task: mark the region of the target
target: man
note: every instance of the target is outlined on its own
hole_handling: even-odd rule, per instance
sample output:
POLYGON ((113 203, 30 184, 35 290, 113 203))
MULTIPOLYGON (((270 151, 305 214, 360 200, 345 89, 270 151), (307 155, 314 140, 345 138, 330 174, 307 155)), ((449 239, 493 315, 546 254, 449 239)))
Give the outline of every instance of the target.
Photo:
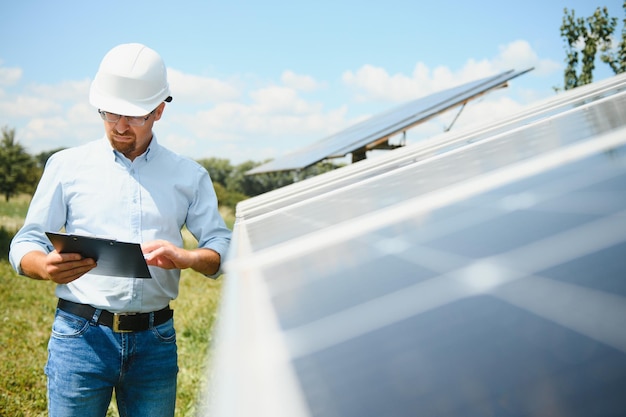
POLYGON ((230 241, 230 233, 217 210, 217 199, 208 174, 197 162, 179 156, 161 146, 152 130, 154 123, 161 119, 167 102, 172 101, 163 60, 155 51, 141 44, 123 44, 114 48, 103 58, 90 90, 90 101, 102 118, 106 135, 100 140, 58 152, 49 159, 22 228, 11 242, 10 261, 18 273, 35 279, 55 281, 59 301, 48 349, 49 355, 46 367, 50 416, 105 416, 114 389, 120 416, 173 416, 176 396, 177 355, 175 334, 169 302, 177 296, 181 268, 191 268, 208 276, 217 276, 230 241), (58 253, 53 247, 44 232, 64 229, 67 233, 111 237, 120 241, 140 243, 152 276, 149 280, 98 275, 93 270, 97 262, 75 253, 58 253), (184 250, 181 229, 184 225, 198 239, 198 248, 184 250))

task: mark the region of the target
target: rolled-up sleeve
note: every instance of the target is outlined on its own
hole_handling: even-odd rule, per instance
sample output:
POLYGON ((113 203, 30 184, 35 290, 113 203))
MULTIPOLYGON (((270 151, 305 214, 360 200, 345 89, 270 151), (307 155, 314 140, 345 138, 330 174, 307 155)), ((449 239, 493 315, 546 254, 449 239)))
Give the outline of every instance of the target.
MULTIPOLYGON (((199 183, 197 189, 196 195, 189 209, 186 221, 186 225, 189 231, 195 236, 198 241, 198 247, 210 249, 220 254, 222 260, 224 259, 229 248, 231 237, 231 232, 226 225, 218 210, 218 201, 209 175, 206 173, 199 177, 199 183)), ((210 277, 218 276, 222 272, 220 267, 220 271, 210 277)))

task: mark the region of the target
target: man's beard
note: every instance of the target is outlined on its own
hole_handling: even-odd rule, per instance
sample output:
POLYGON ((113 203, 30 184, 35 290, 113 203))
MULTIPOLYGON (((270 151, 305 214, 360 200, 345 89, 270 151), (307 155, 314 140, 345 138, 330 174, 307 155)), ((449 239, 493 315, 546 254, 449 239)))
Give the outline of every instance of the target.
POLYGON ((126 133, 122 135, 119 134, 113 130, 109 132, 109 140, 113 148, 124 155, 127 156, 135 151, 136 145, 136 137, 131 133, 126 133), (131 138, 134 140, 126 141, 118 141, 114 139, 117 136, 122 136, 131 138))

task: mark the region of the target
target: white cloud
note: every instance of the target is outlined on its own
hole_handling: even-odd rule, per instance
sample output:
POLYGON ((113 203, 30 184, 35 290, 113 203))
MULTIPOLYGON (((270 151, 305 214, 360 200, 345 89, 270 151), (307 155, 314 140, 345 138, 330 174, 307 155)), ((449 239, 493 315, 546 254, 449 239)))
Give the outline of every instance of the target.
POLYGON ((68 122, 74 125, 79 124, 81 125, 86 124, 94 126, 101 126, 102 121, 95 108, 90 104, 86 102, 82 102, 70 106, 66 113, 67 115, 68 122))
POLYGON ((513 68, 523 68, 536 65, 539 60, 535 52, 526 41, 519 40, 499 47, 500 53, 494 60, 496 67, 501 70, 513 68))
POLYGON ((63 146, 76 145, 75 138, 69 138, 70 143, 68 144, 67 132, 71 130, 67 120, 63 117, 56 117, 40 118, 36 117, 29 120, 27 124, 21 129, 16 130, 16 136, 20 142, 32 153, 37 153, 43 150, 50 150, 63 146))
POLYGON ((54 138, 59 138, 63 136, 63 133, 69 126, 67 119, 63 117, 52 117, 48 118, 32 118, 26 126, 26 134, 25 136, 28 141, 39 137, 54 138))
POLYGON ((204 157, 209 157, 209 155, 199 155, 195 153, 195 149, 196 141, 192 138, 186 135, 183 135, 177 132, 168 134, 160 135, 158 139, 160 144, 173 150, 178 153, 190 155, 196 155, 198 160, 204 157))
POLYGON ((540 59, 527 41, 517 40, 506 45, 500 46, 500 55, 494 60, 497 70, 518 69, 524 69, 530 67, 534 67, 535 75, 543 76, 553 74, 554 72, 561 71, 562 67, 561 63, 548 59, 540 59))
POLYGON ((23 72, 21 68, 9 68, 0 66, 0 86, 9 86, 17 84, 20 80, 22 76, 23 72))
POLYGON ((383 68, 365 65, 354 72, 348 70, 342 75, 342 79, 345 84, 354 89, 357 101, 378 101, 403 102, 420 97, 478 79, 490 76, 503 71, 513 69, 520 70, 535 66, 538 75, 547 75, 559 70, 560 65, 553 61, 539 58, 530 45, 525 41, 518 40, 500 47, 499 53, 495 58, 478 60, 468 59, 464 66, 456 71, 444 66, 439 66, 431 69, 422 62, 417 63, 411 75, 398 74, 390 74, 383 68))
POLYGON ((51 85, 35 84, 28 86, 27 91, 31 94, 58 102, 60 101, 83 102, 88 102, 89 89, 92 81, 88 79, 84 79, 80 81, 63 81, 59 83, 51 85))
POLYGON ((250 95, 254 102, 252 108, 260 114, 276 113, 283 114, 308 114, 312 112, 316 112, 321 110, 321 105, 308 102, 298 96, 298 92, 292 88, 276 86, 270 86, 251 92, 250 95))
POLYGON ((239 89, 227 82, 216 79, 191 74, 187 74, 177 70, 168 68, 168 79, 172 94, 175 100, 179 100, 183 102, 198 104, 199 103, 215 103, 227 100, 232 100, 237 98, 241 95, 239 89))
POLYGON ((285 70, 281 76, 281 81, 288 87, 292 88, 296 90, 308 92, 310 91, 314 91, 324 86, 324 83, 318 83, 313 77, 306 75, 299 75, 289 70, 285 70))
POLYGON ((321 105, 307 102, 299 97, 293 90, 282 87, 269 87, 249 93, 253 100, 251 104, 232 102, 221 103, 208 110, 198 112, 193 115, 182 115, 178 116, 194 134, 200 137, 217 137, 228 140, 233 140, 271 135, 278 136, 307 134, 313 132, 327 133, 329 129, 335 128, 342 123, 347 109, 342 108, 324 112, 321 105))
POLYGON ((76 146, 103 137, 102 124, 98 121, 87 123, 75 123, 64 117, 51 117, 49 118, 38 118, 30 120, 28 124, 23 128, 17 131, 20 142, 23 142, 30 152, 37 153, 63 147, 69 147, 76 146))
POLYGON ((231 159, 235 164, 247 160, 261 161, 320 139, 343 128, 346 124, 347 106, 325 111, 322 104, 303 100, 295 89, 281 86, 271 85, 266 87, 251 91, 248 95, 250 99, 249 104, 238 101, 226 101, 209 108, 190 113, 169 113, 167 119, 172 126, 182 126, 190 133, 186 136, 179 129, 174 132, 163 132, 164 124, 159 125, 160 140, 171 145, 178 152, 200 158, 217 155, 231 159))
POLYGON ((52 114, 62 112, 62 106, 58 103, 45 97, 27 96, 18 96, 16 97, 5 97, 1 103, 0 101, 0 113, 2 113, 2 118, 10 119, 14 119, 36 117, 46 114, 52 114))
POLYGON ((66 81, 55 85, 34 84, 27 86, 22 94, 15 95, 11 94, 4 94, 0 106, 0 112, 3 118, 14 121, 17 119, 34 119, 49 116, 58 116, 62 114, 66 111, 65 106, 68 102, 71 106, 75 103, 88 103, 88 98, 89 80, 81 81, 66 81))
MULTIPOLYGON (((20 117, 26 121, 21 125, 10 124, 16 128, 16 136, 19 142, 23 144, 33 153, 64 147, 74 146, 103 136, 102 123, 94 108, 85 101, 64 106, 60 103, 50 100, 30 97, 26 99, 19 97, 11 106, 14 110, 19 109, 20 115, 13 111, 13 117, 20 117)), ((0 104, 0 111, 2 111, 2 104, 0 104)))

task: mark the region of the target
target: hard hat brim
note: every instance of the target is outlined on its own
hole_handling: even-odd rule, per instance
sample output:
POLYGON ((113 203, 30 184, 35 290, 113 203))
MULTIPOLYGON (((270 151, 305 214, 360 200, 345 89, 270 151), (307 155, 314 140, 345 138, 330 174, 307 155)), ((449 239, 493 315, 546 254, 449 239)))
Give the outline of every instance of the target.
POLYGON ((100 93, 92 82, 89 96, 89 100, 92 105, 98 109, 117 114, 129 116, 143 116, 151 112, 162 102, 171 102, 172 98, 168 91, 165 92, 157 98, 143 102, 130 102, 121 98, 113 97, 109 95, 100 93))

